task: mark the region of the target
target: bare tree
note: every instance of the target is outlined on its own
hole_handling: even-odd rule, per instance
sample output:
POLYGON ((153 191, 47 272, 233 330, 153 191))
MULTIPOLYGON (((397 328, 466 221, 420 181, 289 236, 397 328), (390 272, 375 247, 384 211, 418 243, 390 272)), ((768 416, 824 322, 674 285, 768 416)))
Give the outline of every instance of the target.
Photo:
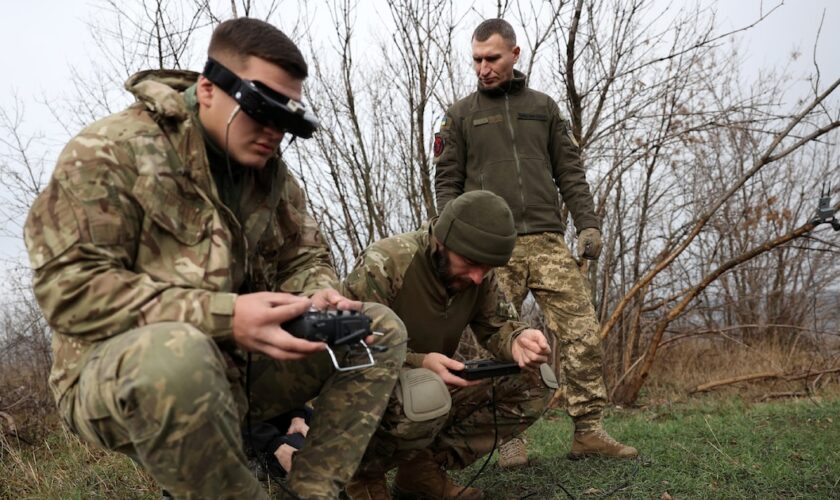
MULTIPOLYGON (((838 324, 833 302, 840 274, 837 238, 808 225, 820 181, 830 179, 835 197, 840 190, 840 161, 835 143, 840 119, 836 81, 828 84, 817 66, 810 79, 811 91, 792 106, 785 73, 764 74, 750 80, 740 72, 741 60, 733 37, 776 13, 777 5, 757 14, 753 24, 721 34, 712 8, 680 9, 643 0, 501 1, 468 5, 448 0, 387 0, 374 9, 368 3, 334 0, 321 9, 303 2, 232 0, 228 2, 139 0, 129 3, 101 0, 97 5, 102 16, 91 22, 91 37, 100 56, 92 73, 73 75, 70 105, 49 108, 69 133, 125 104, 122 81, 139 69, 195 67, 204 60, 196 42, 226 17, 252 16, 276 23, 302 45, 312 68, 305 95, 323 125, 313 140, 295 142, 282 153, 301 179, 342 273, 371 241, 416 228, 436 213, 432 188, 431 138, 446 107, 475 88, 469 61, 469 33, 483 17, 504 16, 517 26, 523 51, 521 68, 533 86, 563 102, 574 136, 580 144, 604 230, 603 258, 587 268, 607 354, 606 378, 616 402, 635 402, 664 345, 720 331, 743 343, 782 338, 791 351, 838 324)), ((26 132, 22 105, 0 110, 0 176, 7 187, 5 203, 9 232, 19 234, 21 217, 45 181, 49 154, 39 134, 26 132)), ((567 241, 575 246, 571 227, 567 241)))

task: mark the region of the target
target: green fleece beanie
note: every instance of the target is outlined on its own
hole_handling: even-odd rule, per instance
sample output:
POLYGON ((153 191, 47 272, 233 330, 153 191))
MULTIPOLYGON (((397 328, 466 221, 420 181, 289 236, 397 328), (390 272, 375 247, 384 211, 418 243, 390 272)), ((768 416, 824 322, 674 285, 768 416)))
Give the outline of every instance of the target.
POLYGON ((476 263, 494 266, 504 266, 510 258, 516 242, 516 232, 512 213, 504 199, 489 191, 477 190, 465 193, 450 202, 445 206, 433 228, 434 237, 447 248, 476 263))

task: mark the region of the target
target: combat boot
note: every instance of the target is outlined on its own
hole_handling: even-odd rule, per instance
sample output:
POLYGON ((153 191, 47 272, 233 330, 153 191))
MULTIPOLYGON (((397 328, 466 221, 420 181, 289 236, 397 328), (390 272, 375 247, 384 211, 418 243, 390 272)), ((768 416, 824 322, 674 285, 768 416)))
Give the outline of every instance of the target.
POLYGON ((528 464, 527 450, 525 440, 519 437, 516 437, 500 446, 499 451, 499 458, 498 463, 501 468, 513 468, 523 466, 528 464))
POLYGON ((639 454, 635 447, 625 445, 615 440, 602 428, 599 427, 595 429, 583 431, 575 430, 571 451, 567 456, 573 460, 584 458, 590 456, 598 456, 616 458, 634 458, 639 454))
POLYGON ((358 477, 354 477, 345 487, 345 493, 350 500, 390 500, 391 496, 388 490, 385 474, 375 475, 358 477))
POLYGON ((454 482, 440 465, 427 455, 423 455, 400 466, 395 477, 394 488, 395 497, 408 500, 416 499, 431 500, 449 500, 457 498, 461 500, 475 500, 485 498, 481 489, 471 487, 465 489, 454 482))

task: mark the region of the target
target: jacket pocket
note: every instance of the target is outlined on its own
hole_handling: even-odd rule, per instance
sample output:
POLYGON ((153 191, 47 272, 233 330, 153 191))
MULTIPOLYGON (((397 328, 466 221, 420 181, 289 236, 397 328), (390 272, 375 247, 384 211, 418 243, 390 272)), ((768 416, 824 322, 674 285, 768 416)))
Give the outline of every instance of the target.
POLYGON ((527 217, 529 226, 541 229, 558 228, 561 223, 560 212, 558 205, 546 204, 529 204, 526 208, 527 217))
POLYGON ((504 199, 513 213, 516 220, 524 208, 516 164, 513 160, 490 162, 480 165, 480 185, 469 189, 482 189, 491 191, 504 199))
POLYGON ((133 194, 145 212, 135 263, 137 271, 146 273, 158 280, 168 282, 177 286, 202 287, 211 248, 212 224, 214 209, 196 194, 182 194, 173 182, 164 179, 141 176, 135 185, 133 194))
POLYGON ((202 241, 207 233, 212 217, 212 211, 200 197, 196 196, 187 197, 178 194, 176 186, 166 186, 163 181, 149 177, 143 177, 135 183, 134 193, 136 198, 143 208, 147 219, 151 220, 161 229, 183 244, 190 246, 195 245, 202 241))

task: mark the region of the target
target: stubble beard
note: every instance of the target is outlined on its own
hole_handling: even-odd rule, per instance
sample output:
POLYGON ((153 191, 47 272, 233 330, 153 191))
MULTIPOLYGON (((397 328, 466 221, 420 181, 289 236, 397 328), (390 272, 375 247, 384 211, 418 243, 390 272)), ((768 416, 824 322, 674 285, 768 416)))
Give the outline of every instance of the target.
POLYGON ((460 277, 454 276, 450 271, 450 260, 445 250, 441 249, 436 255, 434 260, 436 273, 443 284, 446 290, 449 295, 454 295, 468 287, 474 285, 471 281, 460 277))

